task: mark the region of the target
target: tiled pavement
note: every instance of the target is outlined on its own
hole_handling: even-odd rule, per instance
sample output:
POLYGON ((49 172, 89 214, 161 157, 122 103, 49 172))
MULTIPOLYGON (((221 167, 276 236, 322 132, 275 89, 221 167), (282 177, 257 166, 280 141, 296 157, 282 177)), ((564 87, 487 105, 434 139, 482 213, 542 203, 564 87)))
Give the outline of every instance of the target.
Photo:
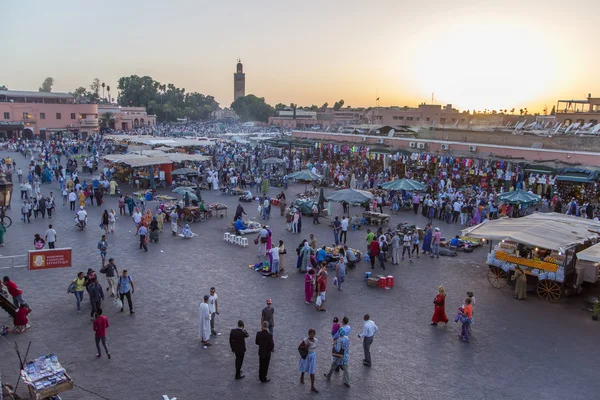
MULTIPOLYGON (((364 262, 351 272, 341 293, 330 284, 326 313, 319 313, 303 302, 303 275, 296 273, 294 248, 313 231, 319 244, 332 242, 332 231, 324 225, 314 227, 306 217, 302 235, 288 234, 276 208, 270 223, 276 240, 283 239, 289 249, 285 260, 289 273, 288 279, 266 279, 246 267, 256 260, 256 247, 242 248, 222 242, 222 237, 233 214, 237 198, 204 192, 207 201, 225 201, 230 207, 228 220, 213 219, 191 226, 200 236, 188 242, 162 233, 160 244, 149 244, 149 253, 141 253, 128 216, 117 220, 117 233, 109 237, 109 257, 114 257, 119 268, 128 268, 135 283, 135 315, 119 314, 109 300, 103 304, 111 324, 108 343, 114 359, 96 359, 87 296, 81 316, 75 312, 75 299, 65 291, 75 272, 101 266, 96 244, 101 234, 96 222, 104 207, 89 207, 90 227, 81 233, 72 225, 72 214, 59 204, 56 218, 51 220, 58 232, 59 246, 74 248, 74 268, 33 272, 22 269, 1 269, 1 275, 9 274, 24 290, 24 297, 34 310, 31 317, 33 329, 22 335, 8 335, 9 343, 0 340, 0 369, 6 382, 15 383, 19 366, 11 343, 16 340, 23 350, 31 339, 30 357, 56 353, 78 385, 110 399, 161 399, 163 393, 181 400, 211 398, 229 399, 240 398, 332 398, 342 395, 349 399, 560 399, 595 399, 599 386, 595 366, 598 323, 592 322, 581 297, 569 298, 557 304, 544 303, 533 296, 525 302, 514 302, 509 289, 495 290, 486 281, 485 250, 437 260, 426 258, 389 267, 397 286, 389 291, 367 287, 363 280, 364 262), (468 289, 474 291, 477 301, 472 343, 467 344, 457 341, 458 324, 431 328, 432 300, 440 283, 448 292, 447 313, 451 319, 468 289), (352 389, 344 388, 342 377, 335 375, 329 383, 321 377, 330 365, 330 330, 332 317, 348 315, 352 325, 350 366, 352 389), (266 297, 274 300, 276 349, 271 362, 269 384, 258 384, 257 349, 253 342, 266 297), (213 346, 204 350, 197 337, 199 301, 212 285, 217 287, 221 307, 216 326, 223 335, 213 340, 213 346), (309 393, 310 384, 299 385, 297 345, 310 327, 317 329, 318 349, 317 395, 309 393), (234 381, 234 357, 228 346, 228 332, 241 317, 250 333, 244 365, 245 380, 234 381), (362 366, 362 345, 356 334, 361 331, 363 314, 369 312, 381 330, 373 344, 373 368, 362 366)), ((37 220, 28 226, 18 220, 19 201, 14 201, 12 215, 15 224, 7 231, 7 246, 0 250, 2 255, 24 254, 31 246, 33 233, 44 234, 48 220, 37 220)), ((65 393, 63 399, 97 399, 101 398, 78 389, 65 393)), ((349 232, 348 245, 363 248, 365 231, 349 232)), ((407 220, 423 224, 422 217, 407 213, 391 218, 395 222, 407 220)), ((444 233, 450 236, 458 227, 440 224, 444 233)), ((288 198, 304 187, 293 184, 287 192, 288 198)), ((251 217, 256 215, 255 204, 243 204, 251 217)), ((105 207, 116 207, 116 199, 107 197, 105 207)), ((55 185, 42 187, 44 192, 58 191, 55 185)), ((9 322, 5 313, 0 322, 9 322)))

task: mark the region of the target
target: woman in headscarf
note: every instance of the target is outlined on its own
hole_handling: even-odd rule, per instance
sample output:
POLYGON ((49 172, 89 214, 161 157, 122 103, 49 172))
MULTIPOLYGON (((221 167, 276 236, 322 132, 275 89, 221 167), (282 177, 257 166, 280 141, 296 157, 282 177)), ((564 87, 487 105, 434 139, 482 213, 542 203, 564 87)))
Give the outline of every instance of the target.
POLYGON ((443 286, 439 286, 438 290, 438 294, 435 298, 433 302, 434 306, 434 313, 433 313, 431 325, 436 325, 441 322, 447 325, 448 319, 445 313, 445 300, 446 296, 445 291, 443 286))
POLYGON ((311 268, 306 272, 305 277, 304 286, 305 292, 305 300, 306 304, 310 304, 312 302, 314 291, 314 286, 315 280, 314 273, 315 273, 314 269, 311 268))
POLYGON ((267 228, 267 233, 268 233, 266 245, 266 250, 267 254, 272 247, 272 232, 270 228, 267 228))
POLYGON ((432 231, 431 227, 427 225, 425 232, 423 240, 422 249, 423 254, 427 254, 427 253, 431 254, 432 231))
POLYGON ((349 339, 346 335, 345 330, 340 328, 337 333, 338 337, 334 343, 332 354, 332 363, 330 369, 328 373, 324 374, 326 379, 330 380, 332 375, 335 370, 340 369, 344 370, 344 384, 346 387, 350 387, 350 381, 348 364, 349 352, 349 339))
POLYGON ((315 250, 311 248, 306 240, 305 240, 299 254, 300 258, 299 268, 300 272, 305 272, 307 271, 310 258, 311 255, 315 254, 315 250))
POLYGON ((160 231, 161 232, 163 231, 164 223, 164 218, 165 216, 163 212, 159 209, 157 212, 156 217, 157 224, 160 231))
POLYGON ((149 238, 151 242, 155 242, 157 243, 159 239, 159 230, 158 223, 156 217, 154 217, 151 222, 149 226, 149 238))
POLYGON ((186 224, 182 230, 181 236, 186 239, 192 238, 194 235, 189 226, 189 224, 186 224))
POLYGON ((471 221, 471 226, 477 225, 481 223, 481 213, 478 207, 477 209, 474 216, 471 221))
POLYGON ((151 211, 148 209, 144 215, 142 220, 146 226, 149 226, 153 219, 151 211))

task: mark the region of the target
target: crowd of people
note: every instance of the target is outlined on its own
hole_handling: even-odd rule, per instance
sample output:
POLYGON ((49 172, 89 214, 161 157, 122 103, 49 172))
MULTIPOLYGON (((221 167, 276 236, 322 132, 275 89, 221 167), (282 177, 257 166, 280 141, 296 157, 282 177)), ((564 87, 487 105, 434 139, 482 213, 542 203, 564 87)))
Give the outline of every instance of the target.
MULTIPOLYGON (((381 159, 366 157, 362 150, 349 153, 333 146, 318 145, 308 149, 282 149, 265 145, 251 146, 232 142, 220 141, 208 151, 212 160, 194 165, 198 172, 195 181, 209 183, 212 190, 228 187, 255 190, 259 196, 258 214, 263 224, 256 235, 257 257, 269 263, 269 275, 282 278, 294 268, 303 275, 305 304, 319 312, 326 312, 330 282, 341 292, 349 271, 361 260, 347 244, 349 228, 357 222, 348 217, 330 216, 332 236, 318 244, 313 232, 296 247, 295 259, 289 256, 284 241, 273 237, 273 230, 266 224, 282 222, 290 232, 306 237, 302 232, 302 210, 287 203, 284 190, 277 196, 281 217, 291 214, 291 219, 275 219, 271 211, 272 200, 268 194, 272 180, 280 175, 286 188, 290 172, 306 169, 323 176, 323 181, 314 184, 340 188, 356 188, 373 191, 373 201, 364 204, 365 209, 396 214, 408 208, 427 220, 422 237, 416 229, 403 232, 380 228, 373 231, 367 228, 364 246, 365 258, 373 269, 377 266, 383 270, 408 259, 409 263, 423 256, 440 258, 441 223, 469 226, 502 216, 517 217, 531 209, 499 202, 498 195, 509 188, 525 187, 526 175, 514 174, 501 185, 463 185, 465 180, 445 170, 435 174, 406 172, 405 177, 421 179, 426 188, 423 192, 381 190, 383 183, 400 177, 399 169, 385 165, 381 159), (260 161, 269 157, 281 157, 280 166, 266 167, 260 161), (329 244, 339 249, 339 256, 332 261, 326 249, 329 244)), ((76 213, 76 220, 84 226, 88 223, 86 206, 104 206, 105 196, 115 196, 119 209, 104 209, 99 224, 104 232, 97 244, 101 262, 100 273, 104 275, 108 289, 106 293, 93 267, 81 272, 68 284, 67 292, 74 295, 78 314, 86 292, 91 305, 90 313, 96 338, 97 356, 101 357, 100 343, 110 360, 106 337, 109 322, 101 309, 106 296, 114 298, 123 313, 126 300, 129 313, 134 314, 132 299, 134 283, 126 268, 119 271, 114 258, 108 257, 110 244, 108 239, 117 229, 116 221, 120 217, 131 217, 140 250, 148 251, 148 242, 159 242, 165 223, 170 224, 172 234, 191 239, 196 235, 184 221, 183 202, 172 209, 161 207, 154 214, 143 199, 119 193, 119 185, 110 166, 101 167, 101 156, 116 151, 115 146, 98 135, 84 140, 61 139, 48 141, 15 141, 5 144, 8 149, 19 152, 29 161, 27 166, 18 166, 10 156, 1 161, 0 167, 10 181, 16 173, 19 183, 22 221, 30 224, 31 218, 52 219, 60 202, 51 191, 44 190, 44 185, 58 183, 63 206, 76 213), (98 174, 89 178, 88 173, 98 174)), ((349 360, 350 342, 349 316, 334 318, 331 333, 331 367, 324 377, 329 380, 335 371, 344 371, 344 385, 350 386, 349 360)), ((271 355, 274 351, 275 308, 269 298, 261 312, 261 328, 255 337, 259 358, 259 381, 267 383, 271 355)), ((218 335, 215 322, 219 312, 217 290, 213 286, 200 302, 198 336, 206 349, 218 335)), ((316 379, 317 330, 311 328, 298 346, 300 382, 304 383, 305 373, 310 377, 311 391, 317 392, 316 379)), ((18 310, 14 330, 22 333, 30 327, 28 317, 32 308, 23 300, 22 291, 6 276, 3 281, 18 310)), ((241 379, 247 333, 243 320, 239 320, 229 337, 230 347, 235 356, 235 379, 241 379)), ((454 320, 461 323, 459 339, 469 343, 474 319, 475 298, 470 290, 454 320)), ((369 368, 372 364, 370 348, 379 329, 367 313, 359 336, 362 341, 364 354, 363 365, 369 368)), ((441 285, 433 302, 434 310, 431 322, 433 326, 447 323, 445 289, 441 285)), ((567 214, 597 219, 592 201, 581 202, 574 198, 566 204, 567 214)), ((44 235, 34 234, 34 249, 54 248, 59 236, 50 223, 44 235)), ((564 212, 562 199, 556 194, 542 197, 541 211, 564 212)), ((237 231, 246 230, 242 216, 248 215, 240 202, 233 220, 237 231)), ((217 134, 203 125, 190 124, 185 127, 195 134, 217 134)), ((154 134, 169 136, 175 126, 160 125, 153 129, 154 134)), ((320 207, 315 202, 312 209, 314 225, 319 224, 320 207)), ((4 245, 5 226, 0 222, 0 246, 4 245)), ((198 206, 203 207, 202 197, 198 195, 198 206)), ((251 201, 255 197, 249 192, 245 196, 251 201)), ((514 295, 523 299, 524 294, 520 292, 514 295)))

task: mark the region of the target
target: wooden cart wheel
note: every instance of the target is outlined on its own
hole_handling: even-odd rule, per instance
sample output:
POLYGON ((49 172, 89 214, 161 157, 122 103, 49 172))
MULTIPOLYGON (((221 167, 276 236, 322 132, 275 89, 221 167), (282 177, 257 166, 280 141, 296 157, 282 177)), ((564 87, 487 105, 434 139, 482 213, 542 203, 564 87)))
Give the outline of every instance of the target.
POLYGON ((561 296, 561 289, 560 285, 556 282, 552 280, 546 280, 539 280, 537 287, 537 292, 540 299, 552 302, 556 302, 561 296))
POLYGON ((488 280, 491 285, 495 288, 499 289, 505 287, 508 283, 508 276, 505 271, 498 267, 493 266, 489 268, 488 275, 488 280))

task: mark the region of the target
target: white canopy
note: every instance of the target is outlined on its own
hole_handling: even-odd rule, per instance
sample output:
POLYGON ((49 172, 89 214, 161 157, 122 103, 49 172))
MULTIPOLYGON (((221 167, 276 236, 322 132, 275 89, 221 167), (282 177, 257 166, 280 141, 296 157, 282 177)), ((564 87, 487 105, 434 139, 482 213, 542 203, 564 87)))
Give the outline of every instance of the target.
POLYGON ((599 262, 600 264, 600 243, 599 243, 584 250, 576 254, 578 259, 581 260, 589 261, 594 262, 599 262))
POLYGON ((522 218, 506 218, 488 221, 473 227, 468 228, 462 231, 462 235, 477 238, 483 238, 491 240, 509 240, 528 245, 559 251, 563 251, 577 244, 581 244, 590 239, 600 237, 600 223, 589 219, 574 217, 556 213, 536 213, 522 218))

